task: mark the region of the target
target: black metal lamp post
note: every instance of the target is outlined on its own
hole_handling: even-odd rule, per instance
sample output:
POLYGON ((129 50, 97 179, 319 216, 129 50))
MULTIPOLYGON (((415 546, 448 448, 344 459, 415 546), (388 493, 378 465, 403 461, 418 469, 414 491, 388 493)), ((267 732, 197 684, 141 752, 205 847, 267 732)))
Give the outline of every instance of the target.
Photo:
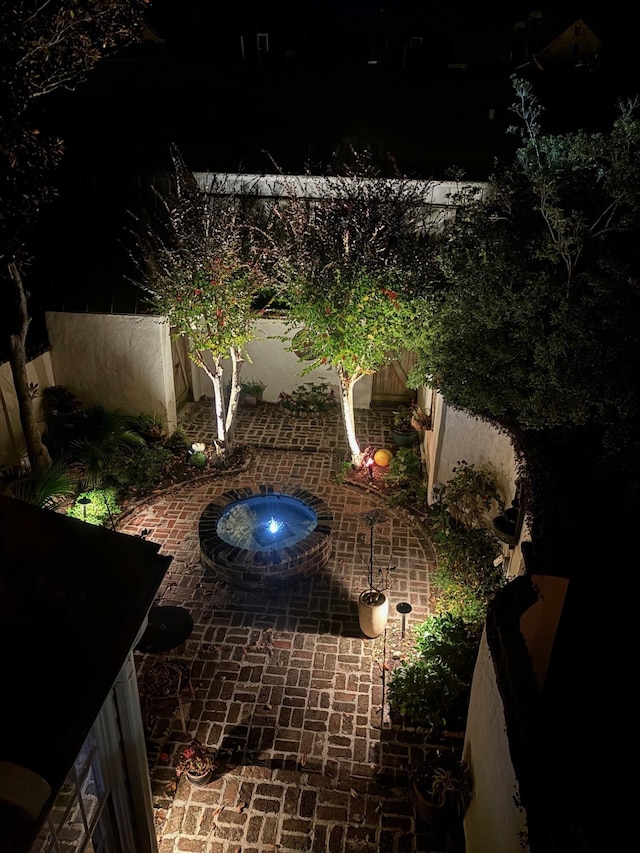
POLYGON ((412 610, 412 606, 407 602, 401 602, 396 605, 396 610, 400 613, 402 617, 401 626, 401 636, 404 640, 406 631, 407 616, 412 610))
POLYGON ((87 519, 87 506, 91 503, 91 499, 85 496, 78 499, 78 503, 83 506, 83 520, 86 521, 87 519))

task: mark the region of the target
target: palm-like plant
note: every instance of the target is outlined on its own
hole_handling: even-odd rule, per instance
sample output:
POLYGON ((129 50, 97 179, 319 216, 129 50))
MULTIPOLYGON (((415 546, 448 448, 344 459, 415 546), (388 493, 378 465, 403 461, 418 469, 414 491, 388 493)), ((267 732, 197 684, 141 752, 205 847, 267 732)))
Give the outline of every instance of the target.
POLYGON ((17 470, 4 475, 0 490, 6 495, 36 506, 47 509, 52 509, 59 503, 60 499, 72 493, 74 488, 73 480, 70 474, 62 465, 54 463, 49 469, 36 473, 23 469, 17 470))
POLYGON ((69 444, 69 451, 72 458, 83 466, 82 484, 89 487, 101 485, 108 474, 109 467, 122 451, 138 446, 146 446, 144 438, 132 427, 132 418, 120 409, 109 409, 98 403, 90 403, 71 417, 71 433, 73 437, 69 444))

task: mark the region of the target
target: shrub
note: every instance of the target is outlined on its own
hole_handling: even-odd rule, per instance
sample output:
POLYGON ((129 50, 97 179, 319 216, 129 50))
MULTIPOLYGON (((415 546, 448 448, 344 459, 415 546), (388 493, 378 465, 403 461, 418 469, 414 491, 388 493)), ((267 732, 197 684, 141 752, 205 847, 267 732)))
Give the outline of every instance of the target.
POLYGON ((484 528, 469 529, 455 522, 443 506, 431 505, 427 515, 427 529, 437 555, 437 568, 433 578, 434 590, 438 598, 438 609, 446 609, 464 616, 469 621, 483 620, 488 605, 498 591, 507 582, 501 566, 494 566, 494 560, 500 553, 499 541, 484 528))
POLYGON ((36 473, 24 468, 19 468, 4 472, 0 477, 0 492, 33 505, 48 509, 54 509, 58 503, 74 491, 73 479, 69 471, 59 463, 54 463, 51 467, 44 471, 36 473))
POLYGON ((90 403, 83 408, 65 415, 59 415, 52 419, 51 432, 55 447, 54 452, 71 463, 78 463, 83 469, 83 484, 90 486, 97 486, 103 484, 108 476, 110 468, 124 449, 147 446, 143 437, 131 428, 131 417, 119 409, 108 409, 99 403, 90 403))
POLYGON ((141 413, 137 416, 130 419, 131 428, 142 434, 147 439, 151 438, 156 439, 161 438, 164 432, 165 424, 163 420, 156 414, 141 413))
POLYGON ((334 391, 328 383, 322 382, 317 383, 309 382, 298 386, 289 394, 280 391, 279 398, 279 404, 286 410, 298 415, 303 414, 329 411, 338 406, 334 391))
POLYGON ((504 508, 504 502, 499 492, 495 476, 488 466, 482 466, 478 468, 474 465, 463 460, 458 462, 453 469, 454 477, 447 482, 445 492, 445 504, 449 512, 454 519, 468 528, 479 528, 485 526, 485 516, 491 508, 494 500, 501 512, 504 508))
POLYGON ((415 645, 409 657, 392 671, 388 689, 388 700, 391 709, 415 726, 422 726, 432 729, 463 729, 466 723, 470 689, 479 645, 481 626, 468 624, 462 618, 449 613, 441 613, 430 617, 414 628, 415 645))
POLYGON ((418 453, 411 447, 400 447, 396 452, 390 462, 387 470, 384 474, 384 481, 395 489, 387 500, 390 506, 399 506, 410 504, 418 508, 423 508, 426 504, 427 489, 424 479, 421 459, 418 453))
POLYGON ((48 386, 43 390, 42 396, 46 418, 58 414, 67 414, 78 411, 81 407, 81 402, 75 395, 64 386, 60 385, 48 386))
POLYGON ((109 472, 109 480, 114 483, 122 490, 133 489, 140 494, 148 493, 158 484, 163 470, 172 458, 172 453, 164 447, 152 445, 140 448, 134 456, 126 452, 120 454, 110 467, 109 472))
POLYGON ((262 380, 252 377, 248 377, 240 382, 241 391, 245 394, 253 396, 257 396, 266 389, 266 385, 262 380))
POLYGON ((179 454, 188 450, 191 445, 191 441, 185 432, 180 429, 176 429, 169 437, 166 441, 164 446, 171 452, 175 454, 179 454))
POLYGON ((68 508, 67 515, 87 522, 94 525, 103 525, 108 523, 121 512, 121 508, 117 502, 117 493, 114 487, 103 489, 94 489, 80 494, 72 507, 68 508), (82 505, 79 500, 88 499, 88 503, 82 505))

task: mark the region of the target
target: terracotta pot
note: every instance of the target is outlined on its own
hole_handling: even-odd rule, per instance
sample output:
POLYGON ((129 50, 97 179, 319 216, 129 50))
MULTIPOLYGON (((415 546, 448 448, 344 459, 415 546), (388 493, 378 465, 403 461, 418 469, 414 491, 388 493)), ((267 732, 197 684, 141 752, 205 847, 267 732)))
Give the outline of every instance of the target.
POLYGON ((389 606, 389 600, 385 593, 379 593, 380 601, 374 604, 369 603, 366 599, 370 592, 366 591, 360 594, 358 602, 358 614, 360 627, 363 634, 369 638, 375 638, 379 636, 384 632, 388 620, 389 606))
POLYGON ((164 431, 160 428, 158 429, 150 429, 142 431, 142 435, 147 442, 154 442, 162 440, 164 437, 164 431))

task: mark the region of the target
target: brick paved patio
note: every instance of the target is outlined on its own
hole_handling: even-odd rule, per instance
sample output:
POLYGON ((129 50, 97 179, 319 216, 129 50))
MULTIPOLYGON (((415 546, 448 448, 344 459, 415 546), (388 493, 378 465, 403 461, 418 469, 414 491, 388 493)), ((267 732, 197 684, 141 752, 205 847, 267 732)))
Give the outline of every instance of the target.
MULTIPOLYGON (((243 469, 204 478, 148 500, 123 519, 120 529, 133 534, 149 529, 148 537, 174 558, 156 603, 185 606, 194 618, 194 629, 188 640, 169 654, 191 666, 196 698, 186 704, 188 733, 184 735, 177 712, 152 718, 149 739, 152 785, 161 853, 261 853, 265 851, 328 851, 332 853, 415 853, 443 849, 414 819, 406 772, 412 760, 422 754, 423 735, 391 725, 385 712, 385 684, 389 663, 402 644, 396 603, 409 600, 414 622, 427 616, 432 552, 419 524, 401 510, 387 508, 378 494, 336 481, 345 447, 339 415, 329 414, 312 419, 283 417, 276 406, 266 404, 240 413, 236 438, 253 448, 243 469), (264 483, 284 492, 299 486, 320 496, 334 515, 333 553, 326 568, 285 592, 239 591, 205 576, 199 562, 198 518, 210 500, 231 488, 255 488, 264 483), (376 641, 363 638, 357 622, 357 596, 364 587, 368 534, 358 515, 373 508, 383 508, 388 520, 376 528, 376 554, 384 564, 391 554, 397 567, 392 590, 389 628, 376 641), (183 776, 175 786, 174 762, 182 746, 195 735, 221 753, 216 778, 205 788, 193 788, 183 776)), ((391 446, 389 411, 358 411, 357 431, 362 444, 391 446)), ((189 406, 180 423, 194 441, 211 438, 210 406, 200 403, 189 406)), ((141 674, 154 656, 137 654, 138 669, 141 674)))

